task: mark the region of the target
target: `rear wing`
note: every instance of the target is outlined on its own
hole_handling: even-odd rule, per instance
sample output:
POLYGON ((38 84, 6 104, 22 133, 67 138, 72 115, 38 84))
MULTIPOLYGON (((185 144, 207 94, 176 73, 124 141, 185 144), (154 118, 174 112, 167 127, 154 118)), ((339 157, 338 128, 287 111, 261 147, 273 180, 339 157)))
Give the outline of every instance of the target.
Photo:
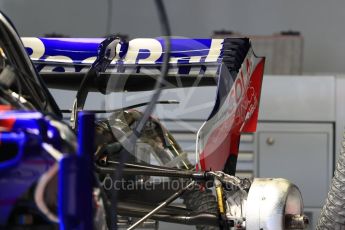
MULTIPOLYGON (((97 58, 97 53, 98 45, 105 39, 91 38, 32 38, 24 37, 22 40, 32 60, 40 73, 54 72, 85 72, 97 58)), ((169 73, 174 74, 188 74, 213 73, 218 64, 222 61, 222 51, 224 39, 197 39, 171 38, 171 56, 169 73), (205 69, 192 68, 196 66, 200 67, 204 65, 210 68, 205 69)), ((113 72, 115 70, 122 73, 142 73, 141 68, 158 68, 163 59, 164 49, 164 39, 160 38, 155 39, 151 38, 138 38, 122 44, 117 44, 116 50, 118 51, 116 56, 107 72, 113 72)))
MULTIPOLYGON (((199 81, 197 86, 212 85, 217 85, 217 94, 214 107, 209 117, 198 132, 196 153, 198 163, 197 168, 204 170, 222 170, 231 174, 235 173, 240 134, 244 132, 255 132, 257 122, 263 72, 264 68, 264 58, 255 57, 248 38, 200 39, 171 38, 171 57, 167 79, 169 83, 167 87, 176 87, 195 86, 194 81, 199 81), (173 84, 181 81, 183 84, 173 84)), ((44 79, 50 87, 56 87, 66 89, 78 89, 85 72, 96 59, 98 45, 103 39, 49 38, 23 38, 23 42, 33 62, 44 79)), ((102 74, 88 87, 98 89, 105 87, 110 78, 116 78, 123 81, 122 88, 114 89, 119 91, 128 90, 149 90, 154 86, 155 78, 159 76, 161 63, 163 59, 164 49, 164 39, 159 38, 155 39, 141 38, 132 40, 124 44, 118 44, 116 48, 117 54, 107 71, 102 74)))
MULTIPOLYGON (((104 39, 92 38, 29 38, 22 38, 25 47, 37 69, 49 87, 74 90, 78 89, 85 72, 89 69, 92 63, 96 60, 98 46, 104 39)), ((130 41, 124 44, 118 44, 116 48, 118 54, 107 69, 97 81, 90 85, 91 90, 96 90, 103 87, 113 76, 116 80, 124 82, 124 88, 118 89, 119 92, 124 90, 131 91, 150 90, 154 86, 155 78, 159 76, 160 68, 164 52, 164 39, 160 38, 155 39, 149 38, 138 38, 130 41)), ((228 62, 223 56, 224 39, 197 39, 171 38, 171 56, 167 82, 176 85, 177 80, 182 83, 182 87, 192 86, 195 80, 200 80, 198 86, 211 85, 216 85, 220 65, 223 61, 228 62)))

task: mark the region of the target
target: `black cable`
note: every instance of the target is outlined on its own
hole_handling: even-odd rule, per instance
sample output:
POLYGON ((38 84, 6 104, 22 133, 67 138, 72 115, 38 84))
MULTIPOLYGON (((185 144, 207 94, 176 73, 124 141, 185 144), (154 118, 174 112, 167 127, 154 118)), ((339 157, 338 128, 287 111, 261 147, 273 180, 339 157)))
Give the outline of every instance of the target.
POLYGON ((142 118, 135 128, 135 133, 140 134, 144 127, 149 117, 152 113, 161 93, 163 84, 169 68, 170 52, 171 47, 170 40, 169 36, 171 35, 170 27, 168 21, 167 15, 162 0, 155 0, 156 5, 159 17, 160 25, 161 23, 162 34, 165 35, 165 51, 161 68, 161 72, 160 76, 157 80, 154 89, 155 91, 148 106, 146 108, 142 118))
MULTIPOLYGON (((153 111, 156 104, 158 100, 162 90, 162 86, 169 69, 170 52, 171 48, 170 39, 171 33, 169 24, 168 19, 164 5, 162 0, 155 0, 155 5, 156 5, 162 32, 162 35, 164 35, 165 47, 165 51, 163 55, 163 61, 161 67, 161 71, 160 76, 157 80, 154 89, 154 93, 140 120, 135 127, 133 133, 129 137, 127 143, 130 143, 126 146, 120 152, 120 157, 119 166, 115 172, 113 178, 115 183, 122 178, 124 164, 127 160, 129 155, 134 152, 135 144, 141 133, 145 125, 153 111)), ((118 191, 114 189, 114 194, 113 192, 111 201, 112 205, 111 228, 113 230, 117 230, 117 209, 118 191)))

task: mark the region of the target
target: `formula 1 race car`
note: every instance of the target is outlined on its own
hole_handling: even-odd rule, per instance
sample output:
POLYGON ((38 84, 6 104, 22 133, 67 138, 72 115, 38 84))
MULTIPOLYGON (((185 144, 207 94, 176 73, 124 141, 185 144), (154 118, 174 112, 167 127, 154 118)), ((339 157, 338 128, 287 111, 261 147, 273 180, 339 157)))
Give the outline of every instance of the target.
POLYGON ((264 65, 264 58, 255 57, 249 40, 245 38, 213 39, 159 38, 151 39, 134 39, 128 42, 113 36, 103 39, 47 38, 20 38, 7 18, 0 13, 0 54, 1 61, 0 84, 0 227, 7 229, 116 229, 120 227, 136 228, 142 226, 156 226, 156 221, 195 225, 200 229, 305 229, 308 221, 304 215, 302 197, 297 187, 285 179, 259 178, 240 178, 235 176, 240 135, 244 132, 255 132, 257 120, 264 65), (159 120, 150 116, 156 103, 172 103, 157 100, 161 90, 177 87, 201 87, 210 85, 217 86, 217 96, 211 113, 198 132, 196 143, 197 164, 193 165, 184 155, 183 151, 172 135, 159 120), (94 91, 104 93, 153 90, 151 102, 122 108, 93 111, 86 111, 84 107, 88 93, 94 91), (46 86, 78 91, 71 111, 61 111, 46 86), (64 123, 62 112, 70 112, 70 124, 64 123), (143 112, 134 108, 146 105, 143 112), (95 113, 103 115, 95 120, 95 113), (173 202, 179 198, 183 201, 178 203, 173 202))

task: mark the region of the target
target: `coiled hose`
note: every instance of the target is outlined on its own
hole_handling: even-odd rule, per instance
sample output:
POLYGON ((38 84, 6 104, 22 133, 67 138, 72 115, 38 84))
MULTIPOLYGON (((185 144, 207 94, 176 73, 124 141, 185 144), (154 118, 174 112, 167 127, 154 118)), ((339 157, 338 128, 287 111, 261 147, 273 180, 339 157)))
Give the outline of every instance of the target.
POLYGON ((341 146, 341 152, 339 158, 337 162, 336 167, 329 192, 327 198, 320 215, 316 229, 319 230, 345 230, 345 133, 344 131, 343 140, 341 146))

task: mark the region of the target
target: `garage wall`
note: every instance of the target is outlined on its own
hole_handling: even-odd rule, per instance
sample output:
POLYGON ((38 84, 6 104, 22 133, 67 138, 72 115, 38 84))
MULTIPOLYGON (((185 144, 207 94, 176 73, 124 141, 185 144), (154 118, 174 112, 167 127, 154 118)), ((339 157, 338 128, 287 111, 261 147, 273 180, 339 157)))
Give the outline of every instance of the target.
MULTIPOLYGON (((345 31, 344 27, 345 17, 345 1, 341 0, 259 0, 216 0, 212 1, 204 0, 175 0, 166 2, 174 34, 183 36, 202 37, 211 35, 213 30, 226 29, 249 34, 270 34, 278 31, 291 29, 301 31, 305 38, 304 72, 345 72, 344 62, 345 58, 345 31)), ((108 0, 29 0, 1 0, 0 5, 1 9, 9 15, 17 26, 20 33, 25 36, 35 36, 50 32, 58 32, 73 36, 104 36, 106 29, 106 12, 108 0)), ((157 16, 152 0, 114 0, 112 9, 114 13, 112 31, 128 34, 132 37, 159 36, 159 25, 156 20, 157 16)))

